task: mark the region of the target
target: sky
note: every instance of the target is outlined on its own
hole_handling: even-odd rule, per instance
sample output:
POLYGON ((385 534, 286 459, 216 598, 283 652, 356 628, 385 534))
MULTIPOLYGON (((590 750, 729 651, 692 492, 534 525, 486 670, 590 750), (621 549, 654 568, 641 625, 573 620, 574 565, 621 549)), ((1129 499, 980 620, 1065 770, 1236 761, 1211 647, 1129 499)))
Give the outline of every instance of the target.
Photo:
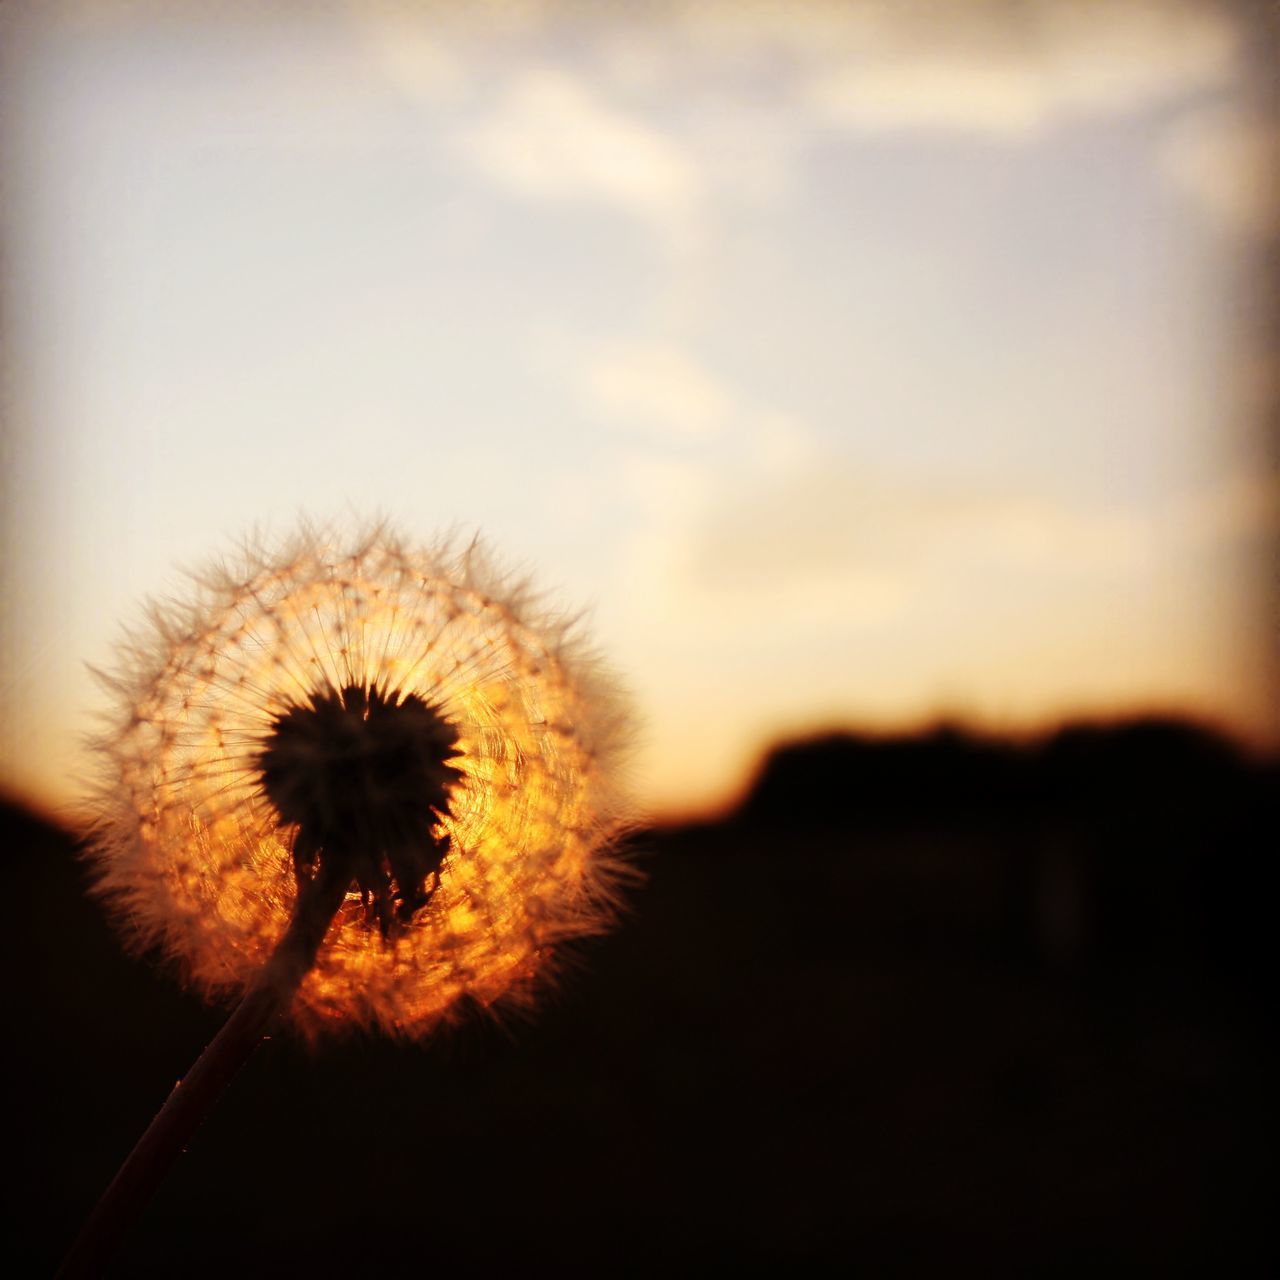
POLYGON ((489 5, 333 3, 275 7, 100 2, 0 9, 4 485, 1 785, 54 806, 75 795, 101 667, 145 597, 184 593, 183 566, 199 566, 253 527, 286 534, 302 515, 355 522, 377 513, 424 542, 443 529, 475 530, 574 609, 632 690, 643 723, 633 777, 642 809, 693 813, 732 797, 772 740, 834 726, 905 728, 943 716, 1002 731, 1032 730, 1064 717, 1178 709, 1272 746, 1280 742, 1265 581, 1278 529, 1273 430, 1279 377, 1265 306, 1280 220, 1276 103, 1268 98, 1266 6, 1114 3, 489 5))

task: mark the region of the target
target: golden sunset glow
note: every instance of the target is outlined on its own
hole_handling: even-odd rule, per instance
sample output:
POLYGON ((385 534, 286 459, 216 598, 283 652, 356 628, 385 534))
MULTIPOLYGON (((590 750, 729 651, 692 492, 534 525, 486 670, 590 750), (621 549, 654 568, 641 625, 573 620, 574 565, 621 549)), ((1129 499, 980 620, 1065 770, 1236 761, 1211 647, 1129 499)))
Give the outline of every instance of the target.
POLYGON ((477 546, 414 552, 380 529, 349 550, 308 532, 278 554, 246 553, 240 564, 202 575, 195 604, 152 611, 147 631, 134 635, 109 682, 116 694, 115 723, 101 738, 99 880, 129 939, 141 945, 159 942, 206 994, 235 993, 249 986, 287 927, 296 895, 291 836, 262 790, 257 760, 276 716, 320 690, 369 684, 430 700, 458 732, 462 778, 442 826, 451 841, 437 893, 406 927, 385 939, 351 892, 295 1002, 292 1015, 306 1031, 351 1020, 412 1036, 426 1031, 464 994, 483 1006, 523 993, 557 942, 598 928, 608 912, 615 873, 605 850, 620 821, 616 769, 626 716, 609 680, 556 619, 545 619, 526 586, 500 578, 477 546))
MULTIPOLYGON (((642 717, 633 778, 650 815, 709 813, 733 801, 772 742, 838 725, 907 730, 943 718, 1025 735, 1072 718, 1168 712, 1210 721, 1263 749, 1280 744, 1272 566, 1280 519, 1273 438, 1280 388, 1270 296, 1280 218, 1280 123, 1258 6, 1199 0, 876 2, 742 0, 586 6, 555 0, 453 6, 392 0, 274 7, 47 0, 0 16, 0 188, 6 251, 0 280, 6 420, 0 558, 0 788, 57 809, 79 793, 82 724, 118 620, 172 572, 245 527, 287 528, 292 513, 382 512, 411 534, 476 529, 592 613, 593 634, 626 675, 642 717)), ((319 660, 332 667, 360 638, 325 634, 319 660)))

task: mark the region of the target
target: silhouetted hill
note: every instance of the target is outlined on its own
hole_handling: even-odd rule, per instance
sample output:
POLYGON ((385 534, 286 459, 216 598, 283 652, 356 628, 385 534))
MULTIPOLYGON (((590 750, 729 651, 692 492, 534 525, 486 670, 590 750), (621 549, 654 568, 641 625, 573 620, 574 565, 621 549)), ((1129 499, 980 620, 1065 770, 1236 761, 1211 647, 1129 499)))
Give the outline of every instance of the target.
MULTIPOLYGON (((1270 1222, 1276 1027, 1260 961, 1269 931, 1275 770, 1192 728, 1152 724, 1069 730, 1025 749, 954 732, 885 742, 843 737, 778 751, 741 812, 723 823, 649 834, 633 851, 647 878, 617 931, 579 950, 579 964, 534 1021, 500 1028, 478 1021, 420 1047, 356 1038, 309 1052, 287 1038, 272 1039, 250 1063, 168 1182, 120 1261, 120 1276, 334 1276, 351 1272, 701 1274, 714 1268, 926 1274, 979 1267, 1003 1274, 1261 1270, 1275 1252, 1270 1222)), ((12 1037, 10 1260, 18 1274, 47 1274, 133 1139, 221 1021, 151 966, 125 959, 85 892, 70 836, 10 808, 0 814, 10 876, 10 927, 0 934, 12 1037)))
POLYGON ((1233 804, 1251 800, 1261 781, 1274 775, 1274 765, 1249 760, 1229 739, 1177 720, 1148 719, 1109 725, 1075 724, 1027 744, 976 735, 948 725, 921 734, 873 737, 838 732, 781 746, 769 755, 738 814, 750 822, 801 829, 975 821, 998 825, 1055 815, 1105 821, 1129 811, 1142 811, 1145 818, 1167 811, 1227 814, 1233 804))
MULTIPOLYGON (((739 829, 810 836, 837 830, 868 836, 911 833, 949 861, 947 870, 917 876, 915 895, 922 899, 968 871, 969 890, 1000 901, 1012 937, 1093 958, 1130 954, 1173 963, 1216 962, 1231 969, 1240 983, 1256 986, 1266 974, 1270 908, 1279 887, 1274 852, 1280 766, 1247 755, 1228 739, 1192 724, 1169 719, 1145 719, 1109 725, 1073 724, 1028 744, 977 736, 949 726, 916 736, 874 737, 838 733, 782 746, 771 753, 731 824, 739 829)), ((854 841, 848 851, 855 858, 864 846, 854 841)))

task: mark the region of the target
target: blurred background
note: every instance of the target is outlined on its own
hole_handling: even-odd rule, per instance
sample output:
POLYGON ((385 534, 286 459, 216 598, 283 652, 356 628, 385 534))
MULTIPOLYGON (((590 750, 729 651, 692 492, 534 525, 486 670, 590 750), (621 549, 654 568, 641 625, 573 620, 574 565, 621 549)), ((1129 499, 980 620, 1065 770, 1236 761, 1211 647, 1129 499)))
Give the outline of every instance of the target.
POLYGON ((19 1148, 31 1193, 12 1204, 22 1258, 46 1271, 160 1099, 218 1024, 163 976, 123 958, 84 892, 71 832, 45 821, 72 812, 97 693, 86 664, 110 665, 120 627, 251 528, 287 534, 299 518, 389 517, 413 539, 473 528, 575 608, 632 687, 644 724, 633 780, 647 826, 632 851, 648 878, 622 931, 596 944, 537 1025, 466 1028, 426 1048, 353 1044, 316 1059, 284 1042, 261 1052, 158 1203, 121 1274, 444 1263, 456 1267, 836 1259, 907 1271, 969 1258, 1068 1271, 1102 1255, 1163 1268, 1261 1256, 1275 1058, 1273 994, 1264 979, 1277 753, 1277 271, 1280 24, 1268 1, 662 4, 319 2, 302 6, 12 1, 0 8, 0 170, 3 460, 0 781, 22 922, 5 936, 24 1045, 19 1148))

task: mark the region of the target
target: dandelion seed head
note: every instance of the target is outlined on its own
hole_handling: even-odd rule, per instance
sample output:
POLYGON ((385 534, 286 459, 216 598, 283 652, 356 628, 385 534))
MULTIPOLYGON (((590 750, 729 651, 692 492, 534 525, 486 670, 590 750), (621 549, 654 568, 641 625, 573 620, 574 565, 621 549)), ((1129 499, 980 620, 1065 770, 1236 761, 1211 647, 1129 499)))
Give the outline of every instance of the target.
POLYGON ((347 546, 330 531, 307 530, 277 549, 248 544, 234 560, 195 575, 191 601, 152 607, 146 624, 122 644, 116 669, 102 677, 112 701, 106 726, 93 745, 102 770, 93 788, 93 857, 99 889, 135 947, 159 946, 207 996, 230 995, 249 987, 288 925, 300 881, 319 858, 349 858, 351 889, 292 1005, 292 1017, 307 1034, 354 1022, 413 1037, 449 1017, 464 996, 483 1006, 524 997, 564 940, 597 931, 610 916, 621 868, 610 852, 622 823, 618 765, 628 737, 628 713, 611 677, 576 637, 571 620, 547 610, 527 583, 500 573, 480 545, 448 542, 416 550, 381 525, 347 546))

